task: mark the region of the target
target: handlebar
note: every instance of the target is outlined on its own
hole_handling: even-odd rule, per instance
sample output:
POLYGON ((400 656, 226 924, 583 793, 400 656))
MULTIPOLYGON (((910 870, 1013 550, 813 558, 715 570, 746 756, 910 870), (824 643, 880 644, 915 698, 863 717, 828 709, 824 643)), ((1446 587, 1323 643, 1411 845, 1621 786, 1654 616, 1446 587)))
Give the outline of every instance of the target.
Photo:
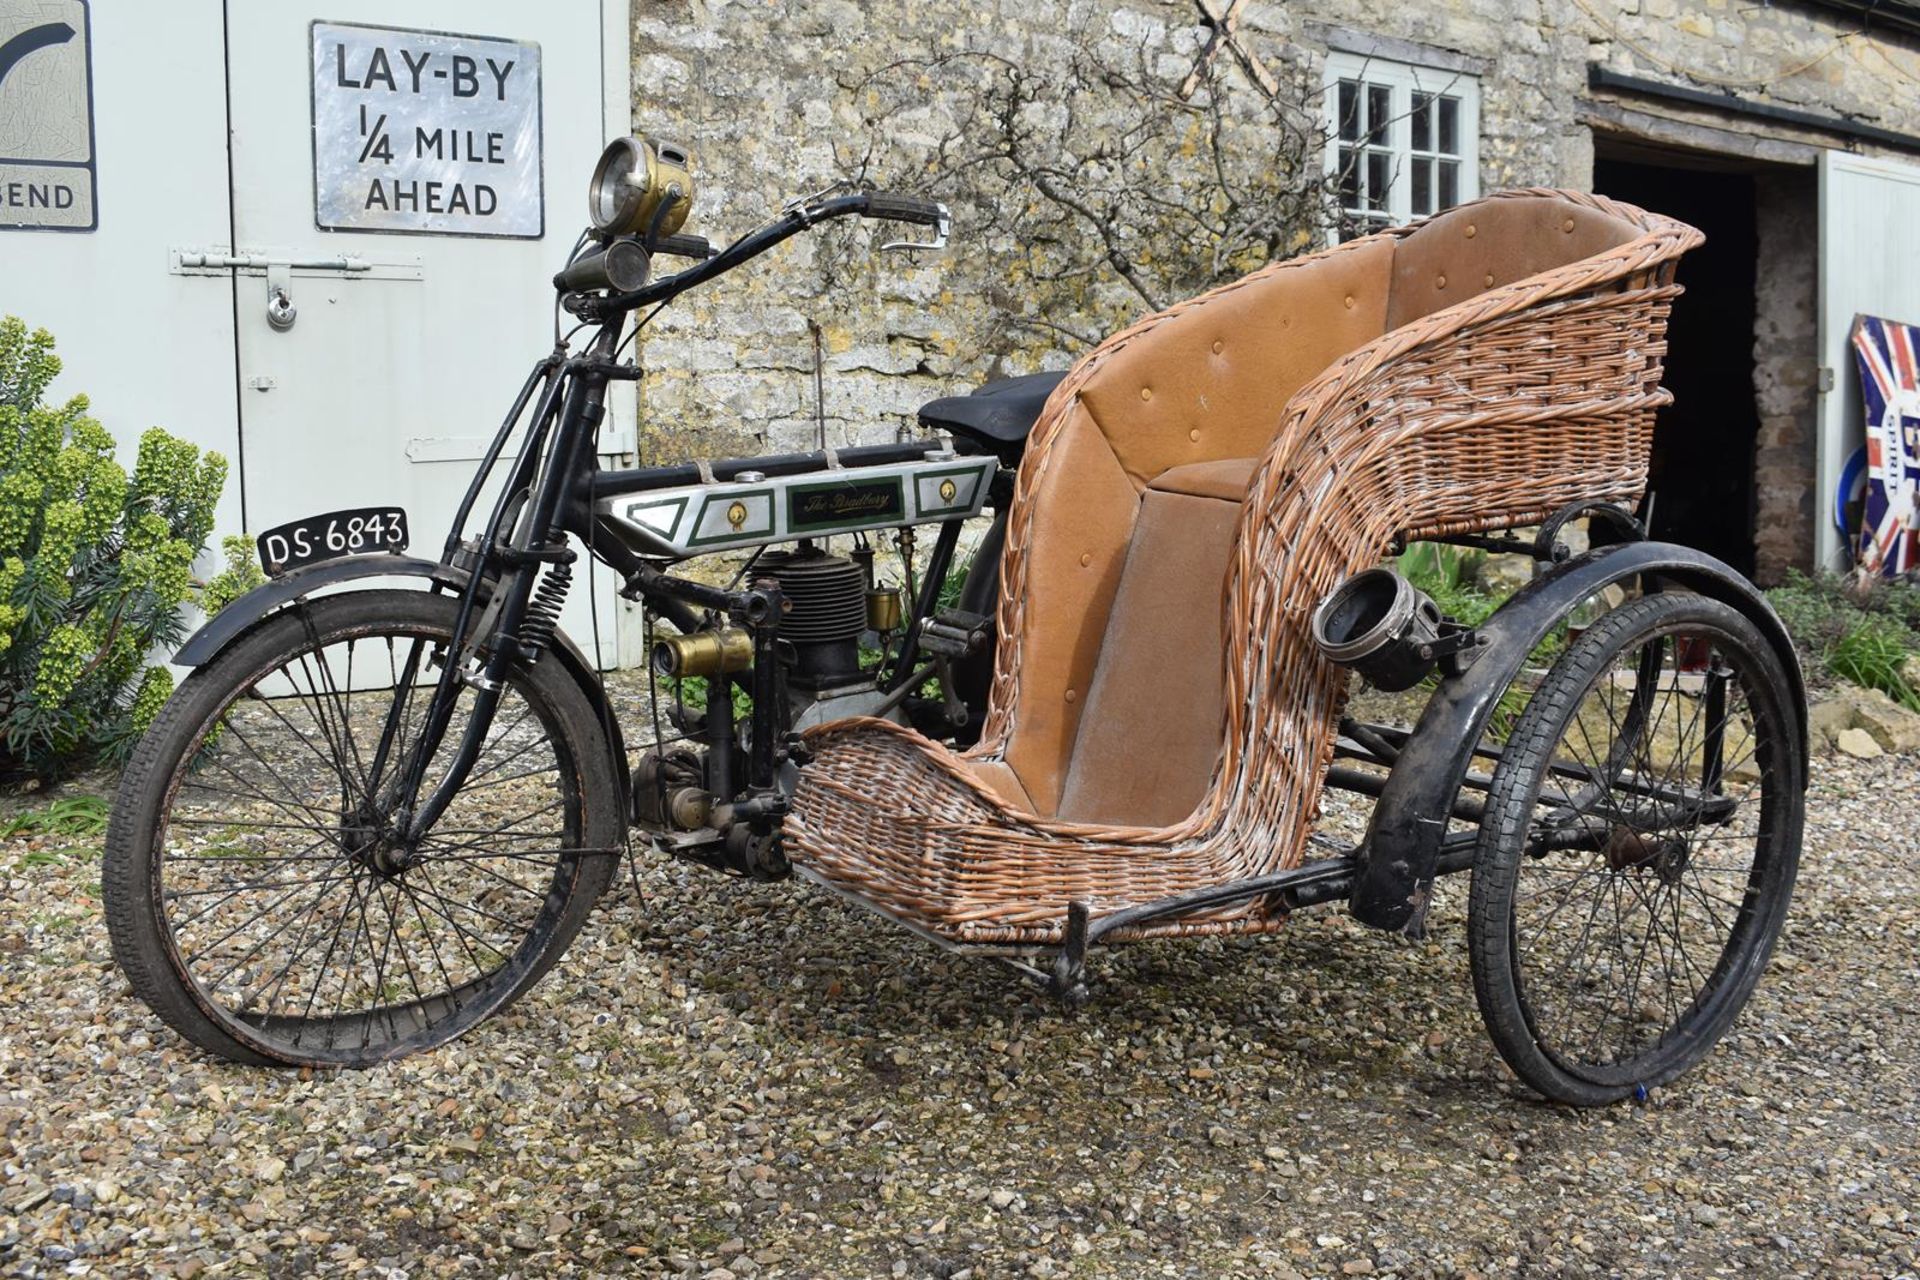
POLYGON ((938 203, 900 194, 881 192, 866 193, 867 205, 863 215, 875 219, 890 220, 935 227, 948 220, 947 208, 938 203))
MULTIPOLYGON (((765 252, 819 222, 843 216, 862 216, 910 223, 944 229, 950 219, 944 204, 886 192, 857 192, 789 205, 778 218, 748 233, 725 248, 684 270, 597 298, 575 312, 581 315, 595 314, 607 316, 666 301, 765 252)), ((564 288, 558 276, 555 285, 564 288)))

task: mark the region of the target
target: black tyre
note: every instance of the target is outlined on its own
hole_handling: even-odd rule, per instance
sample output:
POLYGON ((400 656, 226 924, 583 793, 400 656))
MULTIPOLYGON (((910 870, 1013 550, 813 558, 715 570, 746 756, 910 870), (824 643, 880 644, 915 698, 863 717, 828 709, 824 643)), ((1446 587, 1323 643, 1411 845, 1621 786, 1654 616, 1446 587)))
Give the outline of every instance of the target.
POLYGON ((1602 1105, 1670 1081, 1704 1058, 1749 998, 1769 958, 1788 908, 1802 839, 1806 765, 1791 685, 1778 657, 1749 619, 1722 603, 1698 595, 1663 592, 1621 606, 1579 637, 1554 665, 1522 714, 1493 776, 1473 871, 1470 904, 1470 951, 1477 999, 1496 1047, 1521 1079, 1552 1100, 1579 1105, 1602 1105))
MULTIPOLYGON (((105 853, 103 897, 115 955, 137 994, 187 1040, 226 1058, 258 1064, 364 1066, 441 1045, 509 1005, 561 957, 616 867, 623 813, 609 752, 591 704, 559 662, 545 659, 511 676, 468 782, 417 849, 397 849, 383 806, 439 677, 458 606, 451 597, 414 591, 364 591, 297 604, 263 622, 184 682, 137 747, 116 796, 105 853)), ((465 684, 423 790, 432 788, 466 727, 474 694, 465 684)))

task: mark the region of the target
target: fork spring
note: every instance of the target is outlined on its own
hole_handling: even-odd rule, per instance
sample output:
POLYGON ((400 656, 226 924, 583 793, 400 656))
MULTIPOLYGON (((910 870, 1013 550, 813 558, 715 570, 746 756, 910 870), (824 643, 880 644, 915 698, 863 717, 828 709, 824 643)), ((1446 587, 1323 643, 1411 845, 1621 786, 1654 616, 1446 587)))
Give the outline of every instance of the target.
POLYGON ((551 645, 557 630, 560 614, 571 584, 572 572, 570 564, 562 562, 551 566, 536 587, 519 630, 519 640, 528 658, 536 657, 551 645))

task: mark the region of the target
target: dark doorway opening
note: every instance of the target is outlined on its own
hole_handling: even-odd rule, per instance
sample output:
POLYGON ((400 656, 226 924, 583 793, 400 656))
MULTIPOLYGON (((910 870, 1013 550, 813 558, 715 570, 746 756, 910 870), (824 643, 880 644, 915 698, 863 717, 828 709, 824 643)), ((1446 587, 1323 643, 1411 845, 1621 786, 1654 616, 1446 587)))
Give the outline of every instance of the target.
POLYGON ((1706 233, 1706 244, 1682 258, 1676 278, 1686 291, 1676 300, 1669 325, 1665 380, 1675 399, 1657 418, 1649 483, 1654 499, 1652 536, 1703 550, 1751 576, 1755 565, 1755 454, 1761 424, 1755 389, 1756 270, 1758 249, 1754 176, 1707 155, 1659 150, 1596 136, 1594 191, 1685 221, 1706 233))

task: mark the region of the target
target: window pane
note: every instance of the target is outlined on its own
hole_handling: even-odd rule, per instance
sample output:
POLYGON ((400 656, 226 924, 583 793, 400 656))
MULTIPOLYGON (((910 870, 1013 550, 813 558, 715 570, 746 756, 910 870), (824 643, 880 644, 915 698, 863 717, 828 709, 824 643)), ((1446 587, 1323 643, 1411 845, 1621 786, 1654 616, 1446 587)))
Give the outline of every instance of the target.
POLYGON ((1454 155, 1460 154, 1458 131, 1458 99, 1450 96, 1444 96, 1439 99, 1439 151, 1454 155))
POLYGON ((1446 208, 1458 203, 1458 176, 1459 162, 1454 160, 1437 161, 1440 169, 1439 178, 1439 208, 1446 208))
POLYGON ((1341 80, 1338 85, 1338 112, 1337 123, 1339 139, 1343 141, 1356 141, 1359 134, 1358 112, 1359 108, 1358 82, 1351 80, 1341 80))
POLYGON ((1432 109, 1434 94, 1415 92, 1412 96, 1410 119, 1412 148, 1417 151, 1428 151, 1432 149, 1432 109))
POLYGON ((1359 176, 1355 152, 1352 148, 1341 147, 1338 153, 1338 184, 1340 204, 1343 208, 1354 209, 1359 207, 1359 176))
POLYGON ((1366 184, 1367 208, 1371 210, 1383 210, 1387 208, 1387 197, 1391 181, 1391 152, 1368 150, 1367 155, 1367 167, 1366 184))
POLYGON ((1369 141, 1376 145, 1385 145, 1388 140, 1388 130, 1392 115, 1390 86, 1369 84, 1367 88, 1369 141))
POLYGON ((1411 212, 1415 215, 1425 215, 1434 212, 1432 189, 1432 174, 1435 160, 1415 157, 1411 162, 1411 212))

